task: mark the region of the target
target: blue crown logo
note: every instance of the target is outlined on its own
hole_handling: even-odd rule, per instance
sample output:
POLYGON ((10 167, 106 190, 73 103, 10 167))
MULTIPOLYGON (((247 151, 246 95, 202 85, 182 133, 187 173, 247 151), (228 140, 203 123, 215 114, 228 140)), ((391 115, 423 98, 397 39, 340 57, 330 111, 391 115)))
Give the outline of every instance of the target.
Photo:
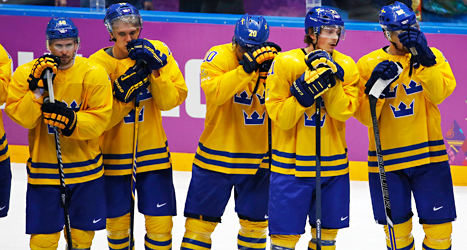
POLYGON ((265 97, 265 92, 264 90, 262 95, 261 95, 257 93, 258 94, 255 94, 257 97, 261 105, 264 105, 265 104, 265 100, 264 95, 265 97))
POLYGON ((266 111, 265 110, 261 116, 257 113, 256 109, 250 116, 243 110, 244 122, 245 125, 260 125, 264 124, 265 115, 266 111))
POLYGON ((400 102, 399 107, 398 105, 398 110, 395 109, 397 108, 390 104, 390 107, 393 113, 395 118, 405 117, 406 116, 410 116, 414 114, 414 104, 415 100, 414 99, 408 107, 404 102, 400 102))
POLYGON ((251 96, 249 96, 245 90, 239 94, 237 93, 234 97, 234 103, 243 104, 241 105, 246 105, 250 106, 252 102, 252 100, 251 96))
POLYGON ((146 100, 152 98, 152 95, 150 91, 149 92, 149 88, 148 88, 141 90, 139 99, 141 101, 146 100))
MULTIPOLYGON (((305 126, 310 127, 316 127, 317 114, 315 112, 311 117, 306 114, 306 112, 304 113, 305 117, 305 126)), ((321 119, 321 123, 320 126, 323 127, 325 122, 326 116, 326 112, 321 119)))
POLYGON ((391 99, 396 97, 396 96, 398 85, 397 85, 392 89, 389 87, 387 90, 383 91, 384 97, 387 99, 391 99))
POLYGON ((411 80, 408 86, 407 86, 403 84, 404 89, 406 93, 406 95, 409 95, 423 91, 423 88, 421 84, 419 82, 418 85, 415 81, 411 80))

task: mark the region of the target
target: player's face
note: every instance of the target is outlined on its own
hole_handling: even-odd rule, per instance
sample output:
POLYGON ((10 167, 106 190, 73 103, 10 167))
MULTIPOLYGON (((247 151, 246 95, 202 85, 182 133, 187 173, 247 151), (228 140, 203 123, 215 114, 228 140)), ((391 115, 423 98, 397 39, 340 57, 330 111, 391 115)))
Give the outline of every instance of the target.
POLYGON ((113 28, 112 37, 116 39, 115 46, 118 50, 125 51, 127 51, 126 45, 132 40, 138 39, 140 31, 140 28, 126 22, 122 21, 119 21, 114 24, 113 28))
POLYGON ((60 66, 67 66, 73 59, 78 44, 74 38, 67 38, 65 39, 55 39, 50 42, 49 47, 50 50, 52 54, 59 57, 60 59, 60 66))
POLYGON ((236 44, 235 47, 235 51, 238 61, 241 61, 243 58, 243 54, 247 52, 247 49, 240 46, 241 45, 236 44))
MULTIPOLYGON (((327 51, 328 53, 332 53, 335 47, 336 47, 339 40, 339 35, 338 30, 321 29, 321 33, 319 36, 315 49, 321 49, 327 51)), ((311 38, 315 39, 316 35, 314 34, 311 38)))
POLYGON ((405 54, 410 52, 408 48, 404 47, 400 41, 399 42, 398 34, 400 34, 400 32, 389 32, 390 41, 394 43, 395 45, 395 47, 392 43, 391 46, 394 46, 398 53, 396 54, 405 54))

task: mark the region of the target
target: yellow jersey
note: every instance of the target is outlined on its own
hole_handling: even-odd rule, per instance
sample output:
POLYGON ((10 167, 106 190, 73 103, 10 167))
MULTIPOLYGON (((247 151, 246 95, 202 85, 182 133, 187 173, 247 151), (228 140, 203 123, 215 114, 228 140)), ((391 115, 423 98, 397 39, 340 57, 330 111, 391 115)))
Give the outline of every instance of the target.
MULTIPOLYGON (((165 132, 162 126, 161 110, 166 111, 180 105, 187 97, 187 88, 182 74, 169 48, 161 41, 149 41, 159 50, 167 56, 167 65, 160 69, 160 76, 156 78, 152 73, 149 77, 150 83, 148 88, 141 92, 139 96, 140 104, 140 111, 138 115, 139 126, 137 152, 137 173, 170 168, 171 160, 165 132)), ((111 122, 103 136, 102 149, 104 155, 105 175, 128 175, 132 173, 132 163, 135 113, 134 102, 126 104, 119 101, 114 98, 111 122)), ((106 70, 112 82, 113 82, 137 62, 128 58, 119 60, 109 55, 103 48, 90 56, 90 60, 101 64, 106 70)))
POLYGON ((267 82, 266 106, 272 122, 272 164, 271 171, 298 177, 316 177, 316 124, 321 125, 321 175, 325 177, 343 175, 348 173, 348 166, 347 147, 345 139, 345 121, 353 115, 358 105, 357 99, 359 74, 353 59, 335 50, 332 54, 333 59, 344 69, 344 81, 336 80, 336 85, 322 95, 324 104, 321 108, 321 118, 316 118, 316 102, 309 108, 303 107, 291 93, 290 88, 295 80, 299 78, 306 70, 305 58, 306 54, 304 49, 296 49, 279 54, 275 59, 268 73, 267 82))
MULTIPOLYGON (((73 134, 68 137, 60 136, 61 150, 66 184, 82 183, 96 179, 103 175, 103 164, 102 155, 99 145, 99 138, 105 130, 110 119, 112 104, 111 85, 104 69, 99 65, 91 63, 88 59, 76 56, 73 66, 65 70, 59 70, 53 82, 55 99, 64 103, 76 112, 77 124, 73 134)), ((30 156, 27 163, 28 179, 29 184, 59 185, 59 177, 55 141, 53 128, 44 123, 41 107, 43 103, 44 95, 37 99, 35 95, 29 88, 27 79, 36 60, 18 67, 13 75, 9 88, 5 111, 14 121, 29 130, 28 136, 30 156)))
POLYGON ((435 48, 431 48, 436 58, 436 65, 429 67, 421 66, 417 69, 413 69, 412 75, 409 77, 411 54, 399 55, 389 55, 384 48, 372 52, 364 56, 358 61, 357 66, 360 73, 359 102, 360 104, 355 116, 363 124, 368 127, 369 141, 368 163, 370 172, 378 172, 378 167, 375 147, 375 143, 370 112, 368 95, 364 94, 365 86, 377 64, 385 60, 400 62, 403 66, 403 71, 397 80, 390 85, 390 90, 384 99, 378 100, 376 109, 384 163, 386 171, 393 171, 427 164, 440 162, 448 160, 441 129, 441 116, 437 106, 452 93, 457 84, 449 64, 440 51, 435 48))
MULTIPOLYGON (((10 56, 1 44, 0 47, 0 105, 2 105, 6 102, 8 87, 11 78, 12 70, 12 60, 10 56)), ((8 143, 5 132, 2 118, 2 114, 0 111, 0 162, 5 160, 9 158, 10 154, 8 150, 8 143)))
POLYGON ((199 167, 213 171, 229 174, 255 174, 259 167, 268 168, 268 136, 268 118, 264 103, 265 88, 262 83, 257 85, 259 73, 255 72, 248 74, 243 70, 230 43, 212 47, 207 53, 201 67, 201 86, 205 93, 207 110, 205 122, 205 127, 200 139, 194 162, 199 167), (253 93, 256 86, 257 90, 253 93))

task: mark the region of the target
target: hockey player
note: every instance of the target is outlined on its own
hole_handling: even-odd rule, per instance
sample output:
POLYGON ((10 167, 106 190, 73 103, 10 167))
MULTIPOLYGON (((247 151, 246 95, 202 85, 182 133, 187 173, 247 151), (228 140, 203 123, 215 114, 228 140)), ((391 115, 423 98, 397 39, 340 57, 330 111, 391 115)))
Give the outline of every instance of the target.
POLYGON ((104 21, 114 45, 99 50, 89 58, 103 65, 113 82, 114 94, 112 118, 109 130, 105 132, 102 146, 104 157, 107 203, 107 224, 108 240, 110 249, 126 249, 129 244, 128 234, 132 195, 131 188, 133 145, 135 118, 139 120, 137 144, 137 163, 136 188, 138 195, 138 210, 145 215, 146 225, 145 249, 172 249, 172 216, 176 216, 176 204, 170 155, 166 136, 162 125, 161 110, 169 110, 179 105, 186 99, 187 89, 184 79, 172 54, 167 45, 160 41, 139 38, 143 25, 141 16, 135 7, 127 3, 120 3, 109 6, 104 21), (135 115, 135 98, 137 94, 140 101, 140 113, 135 115), (135 62, 143 60, 148 66, 142 66, 135 62))
MULTIPOLYGON (((397 249, 414 249, 414 239, 411 233, 412 223, 411 194, 415 199, 419 220, 425 232, 422 249, 427 250, 451 249, 451 223, 456 217, 451 174, 440 125, 441 118, 437 106, 454 91, 456 82, 448 62, 438 49, 428 47, 425 35, 420 31, 414 12, 402 3, 396 2, 381 9, 379 22, 390 45, 372 52, 362 57, 357 64, 360 74, 359 94, 360 102, 355 117, 369 128, 369 151, 368 156, 370 192, 375 220, 380 224, 386 225, 386 220, 378 169, 374 135, 370 113, 368 94, 378 78, 386 80, 397 77, 397 61, 404 69, 397 79, 384 90, 376 106, 382 151, 388 186, 397 249)), ((388 228, 384 225, 388 249, 390 248, 388 228)))
POLYGON ((315 193, 316 177, 316 123, 321 127, 321 160, 322 212, 321 249, 326 250, 335 249, 337 230, 349 226, 349 174, 347 152, 345 137, 345 121, 353 115, 357 107, 357 86, 359 77, 355 62, 349 57, 335 50, 338 43, 345 35, 344 22, 335 10, 323 7, 315 7, 308 12, 305 19, 305 42, 307 47, 292 50, 282 53, 275 58, 268 74, 267 83, 266 107, 272 122, 272 159, 269 210, 269 228, 272 250, 293 250, 300 237, 304 232, 307 216, 311 227, 312 238, 307 249, 316 249, 316 198, 315 193), (322 96, 321 117, 316 116, 315 100, 318 96, 322 96))
MULTIPOLYGON (((9 205, 11 185, 11 180, 12 178, 10 162, 10 155, 8 149, 8 145, 2 119, 1 112, 0 115, 0 181, 0 218, 6 217, 9 210, 9 205)), ((0 46, 0 105, 4 104, 6 100, 8 88, 12 72, 12 60, 10 56, 1 44, 0 46)))
POLYGON ((186 228, 181 249, 211 249, 211 234, 220 221, 234 186, 235 192, 235 209, 240 220, 240 229, 238 235, 238 249, 265 249, 266 245, 268 211, 267 213, 269 179, 268 158, 268 120, 264 103, 265 88, 264 81, 271 62, 281 48, 275 44, 267 41, 269 36, 269 27, 264 17, 245 14, 237 21, 232 42, 212 47, 207 53, 201 67, 201 85, 206 96, 207 111, 204 130, 201 136, 193 165, 192 176, 185 206, 186 228))
POLYGON ((17 68, 10 83, 5 111, 15 122, 29 129, 29 146, 30 156, 27 163, 28 183, 26 198, 26 233, 31 235, 30 244, 31 250, 50 250, 57 249, 60 233, 64 226, 64 218, 60 200, 61 198, 55 139, 52 125, 60 129, 61 150, 66 184, 66 195, 71 224, 72 244, 73 250, 90 249, 94 232, 105 228, 105 186, 102 154, 99 145, 99 137, 104 131, 110 118, 112 102, 111 87, 104 68, 84 58, 75 56, 80 43, 77 28, 70 19, 61 17, 50 19, 46 30, 47 48, 51 52, 17 68), (49 68, 54 74, 53 87, 56 103, 44 102, 44 97, 48 96, 47 82, 43 77, 49 68))

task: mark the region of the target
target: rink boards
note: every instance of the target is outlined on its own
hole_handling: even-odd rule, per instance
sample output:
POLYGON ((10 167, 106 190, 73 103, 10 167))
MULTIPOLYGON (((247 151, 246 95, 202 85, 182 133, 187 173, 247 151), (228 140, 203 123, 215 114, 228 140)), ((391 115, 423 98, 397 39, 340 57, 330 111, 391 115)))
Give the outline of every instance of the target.
MULTIPOLYGON (((196 150, 199 137, 203 131, 206 108, 204 95, 200 86, 199 67, 205 54, 212 46, 231 42, 234 25, 240 15, 186 13, 142 11, 144 23, 142 34, 144 38, 160 40, 168 45, 185 77, 189 91, 187 99, 181 106, 162 114, 164 127, 169 141, 169 145, 173 158, 174 170, 190 170, 193 154, 196 150)), ((14 68, 29 61, 47 52, 45 45, 45 27, 52 16, 69 16, 78 28, 81 41, 80 55, 87 57, 99 49, 112 45, 103 22, 104 13, 91 12, 83 8, 38 7, 31 6, 0 5, 1 12, 0 19, 3 33, 0 42, 12 56, 14 68)), ((446 145, 453 167, 453 177, 456 185, 467 185, 467 168, 465 158, 467 143, 463 131, 467 131, 467 85, 463 82, 467 77, 467 72, 463 66, 467 52, 467 26, 455 24, 422 23, 421 27, 426 34, 430 46, 440 49, 450 63, 457 81, 457 87, 454 93, 439 106, 442 117, 441 125, 446 145)), ((377 23, 346 23, 347 35, 346 39, 340 42, 337 49, 350 56, 356 61, 363 55, 387 45, 380 28, 377 23)), ((352 180, 367 180, 367 170, 366 161, 368 145, 367 129, 352 117, 347 122, 347 140, 352 180)), ((271 30, 269 40, 279 44, 285 51, 304 46, 303 41, 304 32, 302 18, 284 17, 266 17, 271 30)), ((3 118, 13 162, 25 162, 28 156, 27 147, 19 145, 27 145, 27 130, 14 123, 3 112, 3 118)))

